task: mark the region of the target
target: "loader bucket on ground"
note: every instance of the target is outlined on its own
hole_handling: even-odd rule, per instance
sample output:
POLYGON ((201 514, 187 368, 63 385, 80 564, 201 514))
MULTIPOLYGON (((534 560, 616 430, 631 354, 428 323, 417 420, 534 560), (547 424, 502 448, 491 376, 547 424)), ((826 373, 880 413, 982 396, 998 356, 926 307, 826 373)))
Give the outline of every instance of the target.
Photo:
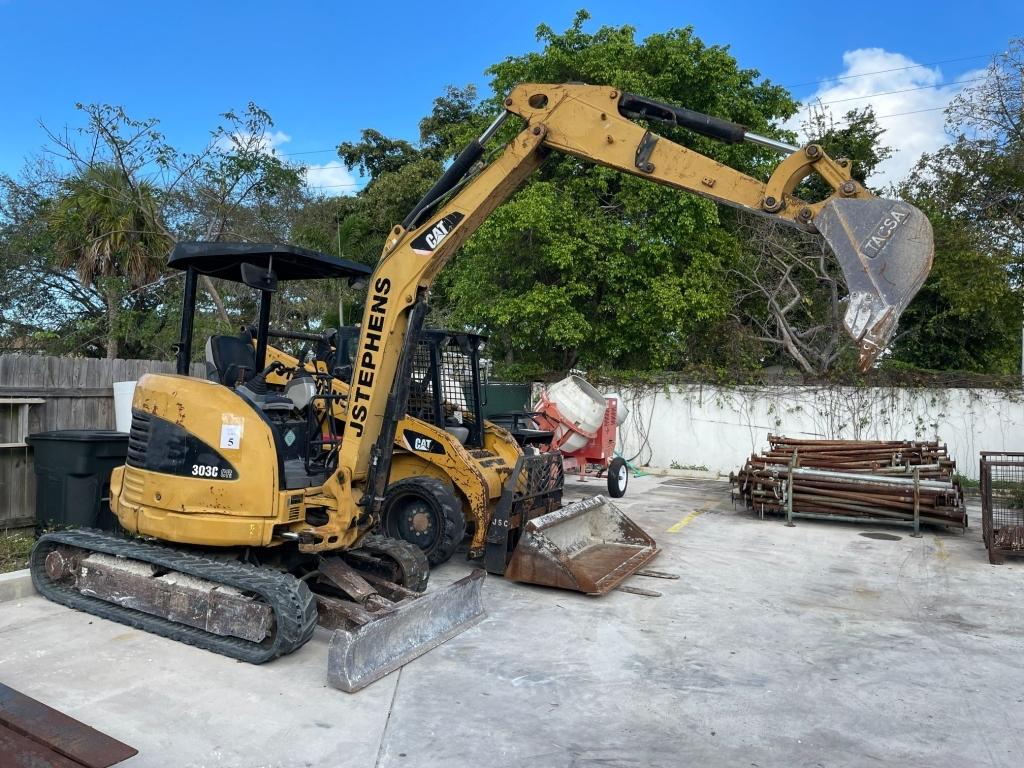
POLYGON ((923 284, 931 267, 934 251, 932 228, 927 218, 920 210, 904 202, 877 198, 865 199, 837 198, 828 202, 814 219, 816 227, 835 253, 845 277, 849 293, 849 303, 845 313, 844 326, 849 334, 860 345, 860 368, 866 371, 886 347, 895 332, 900 315, 923 284))
POLYGON ((485 616, 481 598, 481 590, 485 575, 483 570, 475 569, 472 573, 448 586, 399 604, 395 610, 357 628, 335 630, 330 641, 328 657, 328 678, 331 685, 347 692, 357 691, 478 623, 485 616))
POLYGON ((607 593, 655 557, 659 551, 653 539, 605 497, 599 495, 531 519, 526 523, 505 572, 506 578, 598 595, 607 593))

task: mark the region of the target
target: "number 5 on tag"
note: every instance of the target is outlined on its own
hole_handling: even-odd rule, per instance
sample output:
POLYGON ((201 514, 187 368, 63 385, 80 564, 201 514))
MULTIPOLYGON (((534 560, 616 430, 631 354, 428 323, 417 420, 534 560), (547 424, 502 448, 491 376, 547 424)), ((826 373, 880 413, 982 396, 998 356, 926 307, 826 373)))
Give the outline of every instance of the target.
POLYGON ((239 449, 242 436, 242 426, 239 424, 223 424, 220 436, 220 448, 225 449, 239 449))

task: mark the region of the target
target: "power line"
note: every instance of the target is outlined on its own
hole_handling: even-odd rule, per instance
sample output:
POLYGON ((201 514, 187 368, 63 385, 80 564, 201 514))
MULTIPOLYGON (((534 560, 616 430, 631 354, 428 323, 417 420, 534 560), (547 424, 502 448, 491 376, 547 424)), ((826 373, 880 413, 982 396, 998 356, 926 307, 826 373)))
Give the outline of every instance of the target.
POLYGON ((815 102, 821 105, 827 105, 880 96, 896 94, 937 88, 941 88, 985 80, 987 78, 981 77, 976 77, 950 82, 951 83, 930 85, 904 89, 873 93, 864 95, 832 100, 825 102, 815 102))
MULTIPOLYGON (((935 107, 896 113, 892 113, 884 115, 876 115, 874 119, 879 120, 896 117, 916 114, 937 111, 946 109, 945 105, 944 106, 935 107)), ((837 126, 849 126, 850 122, 846 120, 841 120, 832 123, 837 126)))
POLYGON ((985 54, 941 60, 928 63, 918 64, 901 67, 880 70, 843 76, 831 77, 799 83, 780 86, 789 89, 841 80, 853 79, 878 74, 935 66, 941 64, 963 61, 974 60, 982 58, 991 58, 997 55, 997 53, 985 54))
POLYGON ((284 153, 277 153, 283 156, 293 156, 313 154, 320 154, 329 152, 333 153, 337 152, 337 147, 331 147, 333 148, 294 152, 284 153))
POLYGON ((892 114, 876 116, 876 119, 882 119, 915 114, 943 110, 947 108, 944 106, 937 107, 928 108, 898 113, 892 113, 892 114))
POLYGON ((306 172, 315 173, 321 172, 336 171, 340 169, 347 169, 347 166, 341 164, 333 166, 331 165, 312 167, 308 166, 302 166, 306 172))

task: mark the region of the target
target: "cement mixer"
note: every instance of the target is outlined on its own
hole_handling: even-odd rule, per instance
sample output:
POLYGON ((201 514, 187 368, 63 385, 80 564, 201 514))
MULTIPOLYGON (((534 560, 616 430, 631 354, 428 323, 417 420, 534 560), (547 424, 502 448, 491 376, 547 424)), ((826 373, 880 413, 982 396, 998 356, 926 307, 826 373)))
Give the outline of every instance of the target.
POLYGON ((582 480, 588 477, 606 477, 609 495, 614 498, 620 498, 625 494, 629 478, 629 469, 625 460, 614 455, 618 428, 625 420, 628 411, 616 395, 604 395, 583 378, 572 375, 550 386, 544 391, 532 417, 538 429, 552 432, 553 437, 547 449, 561 451, 566 474, 575 474, 582 480))
POLYGON ((571 471, 583 478, 606 475, 610 497, 623 497, 628 481, 628 468, 624 459, 614 456, 617 428, 625 419, 626 409, 620 408, 618 396, 605 396, 580 376, 571 376, 546 388, 534 411, 492 415, 489 420, 508 429, 528 452, 518 460, 491 521, 484 564, 488 571, 513 580, 559 587, 595 595, 615 589, 655 597, 659 592, 622 584, 631 575, 673 580, 678 576, 645 568, 659 551, 654 539, 602 494, 560 507, 562 478, 571 471), (512 534, 510 521, 524 521, 518 534, 512 534))

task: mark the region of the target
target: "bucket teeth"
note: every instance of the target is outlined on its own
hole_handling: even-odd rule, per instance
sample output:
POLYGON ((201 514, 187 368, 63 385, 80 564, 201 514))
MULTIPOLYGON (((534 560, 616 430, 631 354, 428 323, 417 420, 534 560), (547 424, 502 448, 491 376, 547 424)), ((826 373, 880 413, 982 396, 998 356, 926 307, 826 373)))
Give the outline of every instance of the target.
POLYGON ((860 368, 866 371, 885 349, 894 335, 901 314, 921 287, 930 270, 934 253, 933 233, 930 223, 921 211, 906 202, 878 198, 864 199, 837 198, 829 201, 815 218, 815 225, 835 253, 847 283, 849 301, 843 321, 846 331, 860 346, 860 368))

